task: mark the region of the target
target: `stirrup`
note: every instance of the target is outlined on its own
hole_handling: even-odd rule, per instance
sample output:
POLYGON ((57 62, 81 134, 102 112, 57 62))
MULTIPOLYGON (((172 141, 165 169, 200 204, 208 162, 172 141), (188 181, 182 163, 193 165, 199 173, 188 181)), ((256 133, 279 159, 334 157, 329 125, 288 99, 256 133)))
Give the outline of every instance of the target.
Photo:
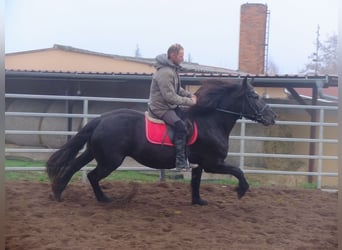
POLYGON ((181 166, 183 167, 180 167, 176 165, 176 171, 185 172, 189 171, 190 169, 191 171, 191 168, 188 160, 186 160, 186 164, 184 165, 181 166))

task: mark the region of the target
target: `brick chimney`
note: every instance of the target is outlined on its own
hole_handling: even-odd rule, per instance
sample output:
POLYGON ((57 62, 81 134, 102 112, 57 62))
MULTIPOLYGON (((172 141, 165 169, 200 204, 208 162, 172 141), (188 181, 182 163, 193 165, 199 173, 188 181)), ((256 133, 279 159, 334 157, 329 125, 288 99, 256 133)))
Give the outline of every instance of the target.
POLYGON ((239 70, 247 73, 258 74, 264 74, 265 58, 266 31, 267 11, 267 5, 263 4, 251 4, 247 3, 242 5, 241 4, 240 25, 240 31, 239 54, 239 70))

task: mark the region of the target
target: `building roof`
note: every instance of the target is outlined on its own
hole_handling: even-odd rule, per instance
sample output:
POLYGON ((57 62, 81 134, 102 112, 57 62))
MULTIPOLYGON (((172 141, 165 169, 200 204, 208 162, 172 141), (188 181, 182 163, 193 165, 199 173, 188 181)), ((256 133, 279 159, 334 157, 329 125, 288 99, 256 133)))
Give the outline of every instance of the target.
MULTIPOLYGON (((145 64, 150 66, 154 66, 157 61, 153 58, 146 58, 138 57, 124 56, 93 51, 77 48, 70 46, 56 44, 51 48, 49 48, 20 52, 11 53, 5 54, 9 56, 14 55, 26 54, 40 52, 55 50, 78 53, 86 55, 90 55, 102 57, 107 58, 123 60, 125 61, 145 64)), ((243 73, 235 70, 225 68, 203 65, 197 63, 187 62, 183 62, 182 67, 184 72, 191 72, 214 73, 236 74, 243 73)), ((114 72, 117 73, 123 73, 121 72, 114 72)), ((8 70, 12 70, 9 67, 8 70)), ((30 69, 24 69, 27 70, 32 70, 30 69)))

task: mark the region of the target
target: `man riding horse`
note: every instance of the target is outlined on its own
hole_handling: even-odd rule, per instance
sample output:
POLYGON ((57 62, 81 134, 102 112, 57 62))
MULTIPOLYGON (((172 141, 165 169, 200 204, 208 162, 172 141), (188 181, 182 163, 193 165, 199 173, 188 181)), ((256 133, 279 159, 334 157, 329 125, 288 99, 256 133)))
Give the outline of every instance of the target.
POLYGON ((176 155, 176 170, 180 170, 189 169, 189 165, 185 154, 187 131, 186 126, 176 111, 180 105, 185 106, 191 106, 196 104, 196 96, 185 90, 181 87, 181 83, 179 75, 180 65, 184 60, 184 50, 182 46, 178 44, 175 44, 170 46, 166 54, 162 54, 156 57, 156 71, 153 76, 150 91, 149 105, 148 107, 149 115, 162 120, 173 128, 174 132, 174 137, 173 141, 175 145, 176 155))

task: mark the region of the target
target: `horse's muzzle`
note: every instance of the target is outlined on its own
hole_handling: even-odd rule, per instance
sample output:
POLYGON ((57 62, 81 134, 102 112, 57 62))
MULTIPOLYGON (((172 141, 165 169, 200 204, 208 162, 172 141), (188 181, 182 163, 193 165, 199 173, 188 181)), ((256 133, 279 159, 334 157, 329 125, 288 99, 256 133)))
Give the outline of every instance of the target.
POLYGON ((257 119, 258 121, 259 122, 266 126, 273 125, 276 123, 276 119, 277 115, 270 107, 269 105, 266 105, 262 111, 262 112, 258 117, 257 119))

